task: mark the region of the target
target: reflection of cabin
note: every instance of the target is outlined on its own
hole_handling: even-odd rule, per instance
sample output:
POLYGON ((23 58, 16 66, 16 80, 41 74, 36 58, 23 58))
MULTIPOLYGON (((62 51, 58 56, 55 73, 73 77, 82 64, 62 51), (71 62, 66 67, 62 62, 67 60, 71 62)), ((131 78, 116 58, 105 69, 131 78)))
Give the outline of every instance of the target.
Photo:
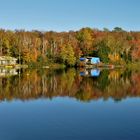
POLYGON ((80 76, 94 77, 96 77, 100 76, 100 69, 86 69, 80 72, 80 76))
POLYGON ((99 57, 85 57, 87 58, 84 57, 79 59, 81 60, 80 61, 84 63, 85 64, 96 65, 100 63, 101 62, 99 57))
POLYGON ((13 57, 5 56, 0 56, 0 64, 1 66, 5 65, 3 66, 10 65, 16 65, 17 61, 17 59, 13 57))
POLYGON ((16 69, 9 69, 1 68, 0 71, 0 77, 4 77, 8 76, 17 75, 18 73, 16 69))

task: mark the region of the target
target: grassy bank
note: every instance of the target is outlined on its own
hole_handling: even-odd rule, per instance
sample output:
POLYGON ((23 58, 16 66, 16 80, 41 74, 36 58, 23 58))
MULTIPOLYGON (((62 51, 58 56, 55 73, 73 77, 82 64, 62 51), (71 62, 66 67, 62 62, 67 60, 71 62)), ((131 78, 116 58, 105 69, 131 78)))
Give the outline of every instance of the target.
POLYGON ((134 63, 130 63, 126 65, 126 69, 127 68, 131 70, 140 70, 140 62, 132 62, 134 63))
POLYGON ((66 65, 57 63, 29 63, 28 66, 28 68, 34 68, 41 69, 39 68, 43 69, 41 68, 48 69, 62 69, 66 68, 66 65))

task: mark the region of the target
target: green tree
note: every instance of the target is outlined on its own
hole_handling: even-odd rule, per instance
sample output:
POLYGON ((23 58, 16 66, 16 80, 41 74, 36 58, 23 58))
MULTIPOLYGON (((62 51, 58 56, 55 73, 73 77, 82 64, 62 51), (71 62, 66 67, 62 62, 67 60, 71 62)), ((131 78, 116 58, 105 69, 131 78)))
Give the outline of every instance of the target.
POLYGON ((74 66, 76 62, 76 58, 74 54, 74 51, 71 45, 69 45, 71 44, 67 45, 66 50, 67 48, 67 56, 66 60, 68 65, 73 66, 74 66))
POLYGON ((113 31, 116 32, 124 32, 124 30, 123 29, 119 27, 115 27, 113 31))
POLYGON ((97 51, 98 49, 97 53, 103 63, 108 63, 109 61, 109 57, 108 57, 110 50, 108 46, 106 44, 105 40, 100 41, 97 45, 97 51))
POLYGON ((81 49, 84 55, 90 55, 88 54, 92 53, 93 41, 94 40, 93 37, 93 30, 89 28, 84 28, 80 30, 77 34, 77 38, 79 42, 80 46, 81 49))
POLYGON ((61 46, 60 54, 60 58, 63 62, 64 63, 67 65, 72 66, 74 66, 76 62, 76 59, 73 48, 72 47, 69 43, 68 45, 63 46, 65 45, 61 46))

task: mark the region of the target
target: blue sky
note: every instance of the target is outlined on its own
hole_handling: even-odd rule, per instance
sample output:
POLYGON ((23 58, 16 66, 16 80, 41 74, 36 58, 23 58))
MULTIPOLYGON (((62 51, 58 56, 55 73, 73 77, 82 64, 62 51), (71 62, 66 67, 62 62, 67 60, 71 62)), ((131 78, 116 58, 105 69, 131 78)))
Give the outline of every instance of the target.
POLYGON ((136 30, 140 31, 140 0, 0 0, 0 28, 10 29, 14 30, 15 29, 20 29, 31 30, 33 29, 49 31, 48 30, 60 31, 77 30, 83 27, 97 28, 101 29, 105 27, 112 29, 117 26, 121 27, 126 30, 136 30))

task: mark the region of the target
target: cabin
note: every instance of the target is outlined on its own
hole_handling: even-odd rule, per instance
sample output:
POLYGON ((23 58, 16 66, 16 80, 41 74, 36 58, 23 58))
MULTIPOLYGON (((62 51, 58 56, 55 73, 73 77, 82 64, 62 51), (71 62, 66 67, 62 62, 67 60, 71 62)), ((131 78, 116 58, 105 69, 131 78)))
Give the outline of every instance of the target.
POLYGON ((84 63, 85 64, 96 65, 100 63, 101 62, 99 57, 85 57, 87 58, 84 57, 79 59, 81 60, 80 61, 84 63))
POLYGON ((96 57, 91 57, 90 62, 91 60, 91 64, 99 64, 100 62, 100 58, 96 57))
POLYGON ((16 65, 17 63, 17 59, 13 57, 7 56, 0 56, 0 66, 5 66, 12 65, 16 65))

